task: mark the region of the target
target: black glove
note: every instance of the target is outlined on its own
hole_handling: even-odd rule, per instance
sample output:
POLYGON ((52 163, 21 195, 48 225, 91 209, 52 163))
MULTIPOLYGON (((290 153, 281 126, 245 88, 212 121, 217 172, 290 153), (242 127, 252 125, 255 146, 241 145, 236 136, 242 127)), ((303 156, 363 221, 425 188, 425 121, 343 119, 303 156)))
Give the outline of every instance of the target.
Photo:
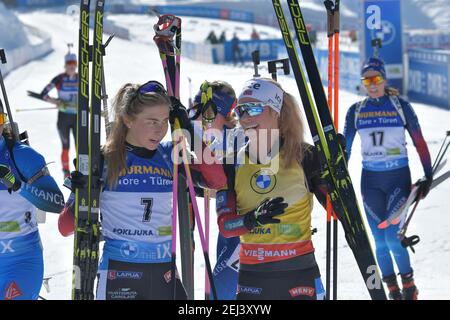
POLYGON ((251 230, 258 226, 269 224, 275 224, 280 223, 280 220, 275 218, 274 217, 284 213, 285 208, 287 208, 288 204, 284 202, 284 198, 280 197, 275 198, 268 198, 261 203, 258 208, 246 214, 244 218, 244 224, 247 229, 251 230))
POLYGON ((348 160, 348 157, 346 147, 346 139, 344 135, 340 133, 337 133, 337 140, 342 149, 342 150, 344 153, 346 160, 348 160))
POLYGON ((79 171, 72 171, 69 179, 70 181, 70 187, 72 190, 73 191, 76 189, 80 189, 87 188, 88 184, 88 176, 87 176, 83 174, 79 171))
POLYGON ((182 103, 175 97, 171 96, 170 98, 172 107, 170 113, 170 124, 174 124, 176 117, 179 120, 181 128, 184 129, 190 130, 190 129, 192 125, 190 120, 189 119, 188 113, 186 109, 182 103))
POLYGON ((430 190, 433 179, 432 177, 426 177, 428 178, 418 180, 415 185, 418 186, 418 190, 416 199, 415 200, 423 199, 426 197, 430 190))
MULTIPOLYGON (((88 176, 85 175, 78 171, 72 171, 70 177, 66 178, 64 185, 65 186, 73 191, 75 191, 75 189, 80 189, 87 188, 88 184, 88 176)), ((97 181, 91 181, 92 186, 96 188, 101 188, 103 185, 103 181, 100 177, 97 181)))
POLYGON ((9 193, 11 194, 11 193, 19 190, 21 186, 21 181, 14 176, 14 175, 8 167, 4 165, 0 165, 0 179, 2 179, 3 183, 7 188, 9 193))

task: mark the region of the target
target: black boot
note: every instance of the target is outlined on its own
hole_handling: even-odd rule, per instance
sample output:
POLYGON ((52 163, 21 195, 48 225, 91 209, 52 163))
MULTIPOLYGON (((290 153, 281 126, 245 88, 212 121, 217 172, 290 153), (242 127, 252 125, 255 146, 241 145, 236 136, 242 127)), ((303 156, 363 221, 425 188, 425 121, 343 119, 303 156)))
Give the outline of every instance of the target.
POLYGON ((389 299, 392 300, 403 300, 403 297, 400 288, 398 284, 396 275, 394 273, 393 275, 385 277, 383 279, 387 286, 389 291, 389 299))
POLYGON ((419 292, 415 284, 413 276, 413 270, 409 273, 404 275, 401 275, 403 288, 402 293, 404 301, 405 300, 418 300, 418 294, 419 292))

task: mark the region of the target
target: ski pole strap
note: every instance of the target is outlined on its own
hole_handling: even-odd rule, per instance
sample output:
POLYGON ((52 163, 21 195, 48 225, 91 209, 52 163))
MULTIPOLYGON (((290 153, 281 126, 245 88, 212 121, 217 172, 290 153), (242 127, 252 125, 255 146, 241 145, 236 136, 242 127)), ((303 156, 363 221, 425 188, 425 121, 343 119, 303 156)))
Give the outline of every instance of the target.
POLYGON ((26 184, 30 185, 34 183, 35 181, 44 176, 49 176, 50 174, 48 169, 47 166, 44 166, 43 168, 29 179, 26 182, 26 184))
POLYGON ((415 252, 414 246, 418 244, 420 242, 420 238, 418 235, 414 235, 409 237, 405 237, 401 240, 401 244, 404 248, 408 248, 409 247, 414 254, 415 252))

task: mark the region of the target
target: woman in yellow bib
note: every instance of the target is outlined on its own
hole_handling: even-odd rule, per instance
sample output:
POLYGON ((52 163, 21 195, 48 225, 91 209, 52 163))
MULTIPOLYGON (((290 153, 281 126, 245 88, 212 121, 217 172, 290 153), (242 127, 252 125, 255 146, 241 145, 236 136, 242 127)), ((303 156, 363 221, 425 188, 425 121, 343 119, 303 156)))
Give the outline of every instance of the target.
POLYGON ((257 78, 247 82, 239 97, 235 112, 249 142, 231 159, 227 158, 224 165, 228 181, 227 189, 219 191, 217 195, 217 209, 220 232, 226 237, 240 236, 241 240, 239 275, 237 294, 237 299, 291 299, 314 300, 324 298, 324 291, 320 277, 320 273, 314 255, 314 249, 311 239, 311 215, 314 193, 321 204, 325 203, 326 188, 320 178, 320 170, 318 158, 314 148, 304 142, 303 132, 304 127, 299 108, 294 98, 283 90, 280 85, 271 79, 257 78))

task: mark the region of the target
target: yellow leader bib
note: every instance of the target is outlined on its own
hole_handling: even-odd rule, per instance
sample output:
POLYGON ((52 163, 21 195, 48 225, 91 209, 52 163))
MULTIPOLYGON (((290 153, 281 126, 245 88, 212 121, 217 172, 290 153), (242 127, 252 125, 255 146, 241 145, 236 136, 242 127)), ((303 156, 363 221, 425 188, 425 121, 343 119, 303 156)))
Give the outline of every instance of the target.
POLYGON ((278 224, 271 224, 255 228, 250 232, 241 236, 241 250, 240 255, 241 263, 248 264, 264 263, 288 259, 309 253, 314 251, 311 240, 311 214, 313 202, 312 195, 307 189, 303 170, 298 163, 288 168, 284 168, 284 160, 281 152, 281 158, 278 154, 271 161, 279 161, 278 171, 274 172, 270 165, 252 164, 246 154, 245 159, 245 164, 236 169, 235 187, 238 213, 243 214, 255 209, 265 198, 283 197, 288 206, 283 214, 276 217, 282 221, 278 224))

